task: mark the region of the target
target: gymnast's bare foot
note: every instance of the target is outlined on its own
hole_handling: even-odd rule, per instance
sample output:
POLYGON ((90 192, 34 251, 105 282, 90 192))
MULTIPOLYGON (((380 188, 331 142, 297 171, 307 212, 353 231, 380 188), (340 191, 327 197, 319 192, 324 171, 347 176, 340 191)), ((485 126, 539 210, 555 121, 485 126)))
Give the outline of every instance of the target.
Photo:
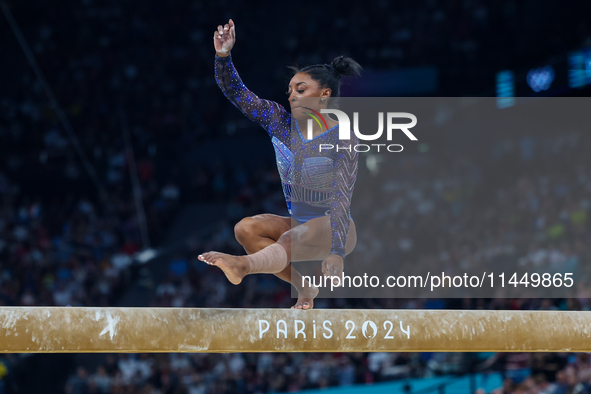
POLYGON ((217 266, 223 271, 227 278, 232 284, 236 285, 240 284, 242 280, 248 273, 248 269, 249 265, 246 256, 235 256, 218 252, 207 252, 198 256, 199 260, 203 261, 207 264, 217 266))
POLYGON ((312 285, 308 282, 308 286, 298 289, 298 299, 295 305, 290 308, 293 309, 305 309, 303 310, 313 309, 313 302, 314 298, 318 295, 319 291, 316 287, 312 285))

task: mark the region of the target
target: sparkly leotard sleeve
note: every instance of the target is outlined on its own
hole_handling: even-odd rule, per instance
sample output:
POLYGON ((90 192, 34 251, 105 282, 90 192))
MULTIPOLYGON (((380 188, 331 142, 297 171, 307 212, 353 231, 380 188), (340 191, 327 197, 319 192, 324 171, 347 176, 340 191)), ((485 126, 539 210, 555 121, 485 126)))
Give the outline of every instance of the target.
POLYGON ((231 56, 221 57, 215 55, 215 75, 216 81, 223 93, 245 116, 261 125, 271 136, 275 135, 279 138, 279 134, 289 134, 289 129, 284 127, 289 124, 290 114, 279 104, 269 100, 261 99, 244 85, 234 66, 231 56))
POLYGON ((351 147, 358 142, 353 132, 352 140, 339 140, 337 126, 310 140, 305 140, 296 124, 297 133, 292 127, 291 114, 281 105, 272 101, 261 99, 245 87, 234 66, 231 56, 221 57, 215 56, 215 76, 218 85, 226 97, 246 116, 263 127, 271 137, 276 155, 277 164, 289 213, 301 223, 313 218, 330 214, 331 233, 331 253, 344 257, 346 241, 350 225, 350 205, 358 167, 358 153, 351 147), (329 152, 319 152, 319 144, 330 144, 339 148, 329 152))

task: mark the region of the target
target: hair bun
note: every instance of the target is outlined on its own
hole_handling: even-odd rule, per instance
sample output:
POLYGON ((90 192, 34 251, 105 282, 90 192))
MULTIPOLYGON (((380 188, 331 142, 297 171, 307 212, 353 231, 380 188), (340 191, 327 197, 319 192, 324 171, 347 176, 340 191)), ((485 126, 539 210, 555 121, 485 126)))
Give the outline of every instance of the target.
POLYGON ((355 75, 359 75, 362 68, 356 61, 349 57, 337 56, 330 64, 337 74, 341 76, 355 75))

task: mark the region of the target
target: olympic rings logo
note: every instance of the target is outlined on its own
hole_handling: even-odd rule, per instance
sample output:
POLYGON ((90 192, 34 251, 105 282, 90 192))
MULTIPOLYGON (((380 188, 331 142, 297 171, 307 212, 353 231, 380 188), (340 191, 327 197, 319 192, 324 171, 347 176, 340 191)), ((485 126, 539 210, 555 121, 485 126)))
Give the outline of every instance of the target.
POLYGON ((527 82, 530 87, 533 91, 537 93, 541 91, 549 89, 551 85, 555 78, 555 72, 553 67, 549 65, 530 70, 527 75, 527 82))

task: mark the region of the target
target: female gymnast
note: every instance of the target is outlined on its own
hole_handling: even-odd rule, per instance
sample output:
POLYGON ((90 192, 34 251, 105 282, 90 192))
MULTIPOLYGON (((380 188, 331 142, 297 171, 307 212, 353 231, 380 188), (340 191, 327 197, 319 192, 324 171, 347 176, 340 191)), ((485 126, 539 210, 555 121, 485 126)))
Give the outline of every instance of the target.
POLYGON ((270 214, 261 214, 243 219, 235 225, 235 237, 248 255, 237 256, 211 251, 198 256, 200 260, 220 268, 230 282, 236 285, 247 275, 257 273, 272 273, 293 285, 298 290, 298 299, 293 309, 311 309, 318 289, 308 283, 302 283, 301 275, 291 267, 291 261, 323 260, 322 271, 325 276, 341 276, 344 268, 344 257, 354 249, 357 240, 355 224, 350 214, 350 203, 357 174, 358 154, 352 147, 357 141, 355 135, 349 140, 338 140, 338 122, 325 115, 328 131, 314 123, 312 140, 305 139, 301 130, 307 130, 307 116, 302 106, 319 111, 327 106, 329 97, 339 97, 341 76, 359 74, 361 66, 350 58, 337 57, 331 64, 310 65, 301 69, 292 68, 294 72, 287 91, 291 114, 276 102, 261 99, 245 87, 234 66, 230 52, 236 41, 235 23, 230 19, 228 24, 220 25, 214 35, 216 81, 226 97, 250 119, 258 123, 268 132, 275 150, 277 163, 290 216, 286 217, 270 214), (319 144, 331 144, 340 148, 319 152, 319 144), (296 122, 292 122, 292 114, 296 122))

